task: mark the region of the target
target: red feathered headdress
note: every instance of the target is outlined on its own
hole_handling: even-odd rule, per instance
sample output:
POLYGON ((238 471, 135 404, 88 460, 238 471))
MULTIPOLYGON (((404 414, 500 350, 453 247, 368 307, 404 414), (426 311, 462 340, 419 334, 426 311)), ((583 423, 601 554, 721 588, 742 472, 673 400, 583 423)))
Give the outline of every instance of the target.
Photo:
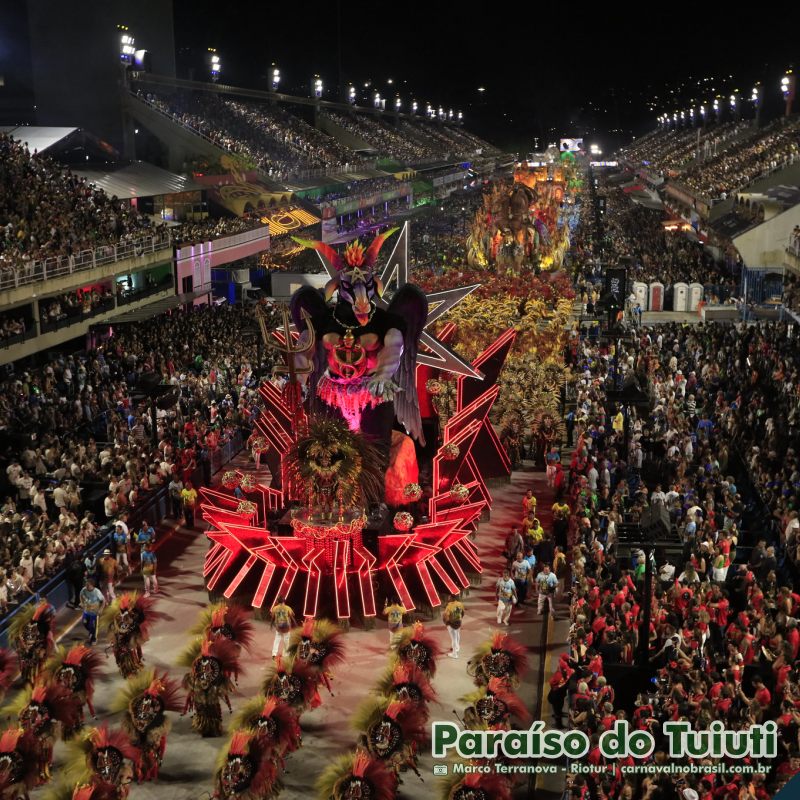
POLYGON ((25 732, 20 728, 14 727, 5 730, 0 737, 0 792, 4 792, 10 787, 16 785, 24 786, 27 793, 38 783, 39 769, 39 763, 37 742, 31 734, 25 732))
POLYGON ((463 780, 456 784, 450 796, 454 796, 460 786, 468 787, 472 789, 482 791, 485 795, 493 800, 511 800, 511 782, 503 774, 491 773, 470 773, 464 776, 463 780))
POLYGON ((126 733, 120 730, 109 730, 105 724, 100 727, 90 729, 85 738, 91 747, 90 756, 93 760, 96 752, 106 749, 115 749, 125 758, 138 765, 141 754, 139 749, 134 746, 126 733))
MULTIPOLYGON (((277 778, 277 766, 273 760, 271 750, 265 748, 257 736, 251 732, 238 730, 233 733, 228 749, 227 758, 246 758, 251 762, 253 773, 248 786, 239 793, 257 797, 264 797, 271 796, 273 786, 277 778)), ((222 781, 223 766, 218 776, 218 781, 222 781)))
POLYGON ((75 728, 80 722, 82 705, 78 697, 66 687, 52 681, 47 683, 37 683, 32 690, 29 705, 45 706, 50 716, 61 724, 63 729, 70 730, 75 728))
POLYGON ((528 667, 528 661, 527 648, 505 633, 499 631, 494 633, 491 644, 491 648, 492 652, 496 653, 501 651, 507 653, 511 659, 515 676, 520 677, 524 674, 528 667))
POLYGON ((488 683, 487 688, 487 693, 491 693, 498 700, 505 704, 510 716, 514 716, 518 719, 523 722, 527 721, 531 716, 529 711, 520 697, 510 689, 506 681, 499 678, 491 678, 488 683))
POLYGON ((83 675, 83 689, 90 700, 93 695, 94 684, 99 676, 102 666, 103 659, 101 653, 84 645, 76 645, 67 652, 63 659, 62 666, 70 666, 83 675))
POLYGON ((397 779, 395 773, 387 766, 383 760, 374 757, 364 750, 360 749, 354 754, 351 771, 353 776, 369 784, 372 789, 372 800, 392 800, 396 797, 397 787, 397 779))
POLYGON ((275 724, 275 731, 273 739, 275 750, 282 755, 296 750, 301 744, 301 731, 297 713, 288 703, 273 696, 269 696, 266 700, 260 715, 263 719, 271 719, 275 724))
POLYGON ((397 650, 399 658, 406 663, 413 663, 418 667, 426 671, 429 675, 434 676, 436 669, 436 659, 441 655, 441 648, 437 641, 431 636, 426 634, 423 624, 415 621, 410 632, 410 636, 402 635, 397 650), (420 656, 412 652, 416 644, 418 651, 426 651, 427 655, 422 661, 414 660, 420 656))
POLYGON ((215 609, 212 615, 209 635, 223 636, 231 640, 244 649, 249 651, 252 645, 255 633, 251 612, 241 606, 235 605, 223 605, 215 609))
POLYGON ((397 723, 400 727, 405 741, 415 741, 421 744, 426 738, 427 729, 425 716, 418 705, 407 701, 392 701, 383 714, 397 723))
POLYGON ((44 621, 50 626, 51 630, 55 628, 55 613, 52 605, 46 600, 42 600, 37 605, 32 617, 33 621, 38 622, 44 621))
POLYGON ((405 662, 399 664, 394 668, 393 675, 393 681, 396 688, 405 684, 411 684, 417 688, 421 696, 421 702, 432 702, 436 700, 436 693, 431 684, 427 676, 413 664, 405 662))
POLYGON ((331 266, 337 273, 352 267, 366 267, 371 269, 374 265, 380 250, 386 239, 400 228, 394 227, 381 234, 377 235, 367 249, 357 240, 350 242, 345 248, 341 257, 334 248, 324 242, 307 240, 296 237, 291 238, 302 246, 316 250, 331 266))
POLYGON ((161 674, 155 673, 154 678, 143 694, 158 698, 162 703, 164 711, 182 711, 184 706, 183 700, 180 696, 179 682, 169 677, 166 671, 161 674))
POLYGON ((239 657, 239 648, 236 643, 223 637, 220 637, 212 641, 206 639, 201 646, 200 656, 217 659, 224 674, 229 677, 238 678, 241 668, 239 657))

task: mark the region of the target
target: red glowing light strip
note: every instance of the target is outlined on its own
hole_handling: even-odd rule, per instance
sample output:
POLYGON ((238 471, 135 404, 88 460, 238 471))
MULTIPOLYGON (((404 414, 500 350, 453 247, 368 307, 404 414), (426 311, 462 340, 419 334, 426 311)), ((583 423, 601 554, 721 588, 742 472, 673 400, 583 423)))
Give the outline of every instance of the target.
POLYGON ((467 455, 466 460, 474 480, 474 487, 481 495, 487 506, 491 509, 492 505, 493 499, 481 476, 473 455, 471 450, 467 455))
POLYGON ((421 561, 416 564, 417 572, 428 599, 430 607, 436 607, 441 605, 441 599, 436 591, 425 561, 421 561))
POLYGON ((451 322, 447 322, 438 334, 437 339, 441 342, 445 343, 449 341, 452 337, 455 332, 457 327, 455 323, 451 322))
POLYGON ((362 608, 365 616, 375 616, 377 613, 373 588, 372 584, 373 566, 377 560, 374 555, 362 547, 356 546, 353 551, 354 561, 356 565, 359 587, 362 603, 362 608))
POLYGON ((298 567, 292 564, 286 567, 286 572, 280 585, 276 596, 281 597, 279 596, 287 597, 290 592, 298 573, 298 567))
POLYGON ((468 418, 474 415, 476 421, 483 423, 486 419, 500 391, 500 386, 495 384, 464 408, 460 410, 449 419, 446 428, 448 436, 468 418), (485 407, 481 413, 481 405, 485 407))
POLYGON ((443 550, 443 554, 447 559, 451 569, 455 574, 457 580, 463 589, 469 586, 469 580, 452 552, 452 547, 449 547, 443 550))
MULTIPOLYGON (((439 502, 436 503, 435 516, 435 522, 443 522, 451 520, 457 520, 460 527, 467 527, 480 518, 486 503, 480 499, 480 501, 472 502, 459 506, 451 506, 444 508, 439 508, 439 502)), ((434 502, 447 495, 440 495, 432 498, 434 502)))
MULTIPOLYGON (((457 444, 461 450, 462 443, 468 440, 470 436, 475 437, 480 430, 481 423, 476 420, 470 423, 451 439, 447 439, 447 427, 445 431, 445 443, 450 444, 457 444)), ((433 459, 433 485, 436 491, 440 490, 442 481, 441 474, 442 469, 441 464, 442 460, 441 449, 433 459)), ((429 502, 430 513, 432 518, 435 511, 429 502)), ((449 465, 453 462, 443 462, 448 465, 447 471, 450 472, 449 465)), ((459 456, 463 461, 463 454, 459 456)), ((454 476, 458 471, 454 470, 454 476)), ((473 442, 471 442, 470 447, 472 446, 473 442)))
POLYGON ((209 591, 214 589, 222 576, 227 570, 231 563, 234 561, 235 555, 232 551, 229 551, 226 558, 216 567, 214 574, 209 580, 207 584, 207 587, 209 591))
POLYGON ((303 557, 302 562, 306 568, 307 572, 304 606, 304 616, 309 617, 316 617, 321 577, 321 570, 316 561, 325 556, 322 548, 309 552, 303 557))
POLYGON ((343 540, 335 540, 334 545, 333 574, 334 580, 334 592, 337 611, 337 617, 341 619, 350 617, 350 604, 346 570, 348 561, 349 549, 349 541, 343 540))
POLYGON ((225 547, 219 543, 214 543, 206 555, 203 571, 203 577, 207 577, 208 575, 220 561, 224 558, 226 551, 225 547))
POLYGON ((488 422, 484 427, 495 448, 500 456, 506 470, 510 473, 511 471, 511 461, 506 451, 492 425, 488 422))
POLYGON ((271 562, 265 562, 264 569, 253 599, 252 606, 258 608, 262 608, 263 604, 269 585, 276 568, 275 564, 271 562))
POLYGON ((438 554, 424 563, 429 564, 444 584, 449 593, 458 593, 459 589, 458 585, 453 580, 438 560, 438 554))
POLYGON ((414 604, 410 593, 403 579, 399 569, 394 563, 387 567, 387 572, 394 586, 396 594, 400 602, 408 612, 416 608, 414 604))
POLYGON ((473 543, 468 539, 464 539, 456 543, 452 546, 459 551, 472 565, 478 573, 482 573, 483 569, 475 548, 473 543))
POLYGON ((240 584, 244 579, 258 559, 255 555, 251 554, 246 561, 237 574, 223 593, 226 598, 231 598, 240 584))
MULTIPOLYGON (((513 341, 516 337, 516 332, 513 328, 509 328, 502 334, 482 353, 472 362, 472 367, 479 371, 479 367, 499 350, 507 344, 509 339, 513 341)), ((457 391, 457 409, 463 409, 463 385, 468 376, 461 376, 458 378, 457 391)))

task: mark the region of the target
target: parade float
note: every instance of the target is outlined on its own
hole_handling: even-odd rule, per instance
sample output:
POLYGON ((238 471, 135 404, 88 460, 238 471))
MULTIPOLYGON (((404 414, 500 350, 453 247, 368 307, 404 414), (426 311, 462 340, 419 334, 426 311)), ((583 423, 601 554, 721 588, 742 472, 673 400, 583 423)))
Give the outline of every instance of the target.
POLYGON ((259 443, 259 459, 269 468, 255 473, 228 470, 219 487, 201 491, 201 507, 211 541, 203 569, 209 593, 268 609, 283 595, 306 617, 322 612, 346 622, 352 617, 374 618, 387 597, 397 598, 407 610, 439 606, 446 595, 465 589, 482 568, 471 536, 481 516, 492 506, 488 480, 508 476, 511 464, 488 417, 499 394, 498 378, 517 334, 513 328, 503 331, 468 361, 450 345, 456 325, 440 324, 442 317, 479 288, 475 283, 426 292, 409 281, 408 252, 409 229, 406 223, 382 269, 378 264, 379 249, 396 230, 377 237, 367 248, 355 241, 339 252, 321 242, 301 242, 316 249, 330 279, 322 291, 303 286, 293 296, 278 328, 269 329, 262 315, 262 331, 268 343, 281 354, 282 365, 259 387, 263 408, 252 438, 259 443), (438 398, 447 391, 446 405, 438 398))

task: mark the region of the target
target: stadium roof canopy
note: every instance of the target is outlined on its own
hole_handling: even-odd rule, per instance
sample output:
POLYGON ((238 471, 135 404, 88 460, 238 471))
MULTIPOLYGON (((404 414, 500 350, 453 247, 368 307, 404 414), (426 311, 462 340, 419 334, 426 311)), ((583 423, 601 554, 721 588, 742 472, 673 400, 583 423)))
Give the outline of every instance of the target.
POLYGON ((108 165, 101 168, 74 168, 73 171, 111 196, 115 195, 121 199, 129 199, 178 193, 208 188, 193 180, 141 161, 136 161, 125 165, 108 165))
POLYGON ((79 131, 76 127, 23 126, 4 125, 0 127, 0 132, 9 134, 16 140, 26 145, 31 153, 35 151, 43 152, 66 139, 79 131))

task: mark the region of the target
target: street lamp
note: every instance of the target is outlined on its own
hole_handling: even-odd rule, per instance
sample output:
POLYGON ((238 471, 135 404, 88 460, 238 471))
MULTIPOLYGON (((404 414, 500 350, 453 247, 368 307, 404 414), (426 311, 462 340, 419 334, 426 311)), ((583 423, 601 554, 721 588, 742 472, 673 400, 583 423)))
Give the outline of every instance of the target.
POLYGON ((795 95, 796 85, 796 77, 794 74, 792 69, 789 69, 781 79, 781 89, 786 105, 785 115, 788 116, 791 114, 792 106, 795 95))
POLYGON ((210 73, 212 81, 216 82, 218 80, 221 73, 221 60, 215 48, 208 48, 210 67, 210 73))
POLYGON ((273 92, 277 91, 280 83, 281 77, 279 69, 273 65, 271 76, 271 87, 273 92))
POLYGON ((323 83, 321 79, 318 75, 314 76, 313 86, 314 96, 318 99, 322 97, 323 89, 323 83))
POLYGON ((356 104, 356 90, 354 86, 350 85, 348 89, 348 102, 352 105, 356 104))
POLYGON ((458 111, 457 116, 458 121, 461 122, 463 121, 463 113, 460 111, 458 111))
POLYGON ((398 95, 395 100, 395 109, 398 113, 400 111, 402 104, 401 98, 398 95))
POLYGON ((373 100, 375 109, 376 108, 380 108, 381 106, 381 98, 380 93, 376 91, 373 100))
POLYGON ((417 101, 412 101, 411 108, 411 110, 412 114, 416 114, 418 109, 418 105, 417 101))
POLYGON ((713 103, 713 108, 718 121, 719 120, 720 112, 721 114, 719 100, 718 98, 714 98, 713 103))

